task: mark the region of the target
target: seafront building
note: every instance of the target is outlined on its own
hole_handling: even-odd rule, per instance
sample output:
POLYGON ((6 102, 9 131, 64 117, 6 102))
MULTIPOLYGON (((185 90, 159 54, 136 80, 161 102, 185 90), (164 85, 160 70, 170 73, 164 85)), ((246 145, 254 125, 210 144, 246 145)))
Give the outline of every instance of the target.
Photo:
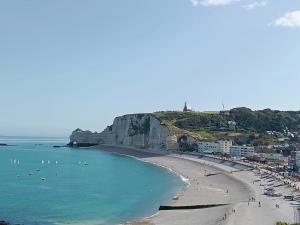
POLYGON ((296 172, 300 174, 300 151, 292 151, 291 154, 289 165, 291 166, 294 172, 296 172))
POLYGON ((250 146, 241 146, 233 145, 235 146, 230 146, 230 155, 233 157, 249 157, 254 155, 254 147, 250 146))
POLYGON ((276 153, 256 153, 256 155, 262 158, 265 158, 266 160, 273 161, 288 161, 288 157, 283 156, 282 154, 276 153))
POLYGON ((230 152, 230 148, 232 145, 232 141, 230 140, 220 140, 218 141, 199 141, 197 142, 198 148, 198 152, 204 153, 215 154, 229 154, 230 152))

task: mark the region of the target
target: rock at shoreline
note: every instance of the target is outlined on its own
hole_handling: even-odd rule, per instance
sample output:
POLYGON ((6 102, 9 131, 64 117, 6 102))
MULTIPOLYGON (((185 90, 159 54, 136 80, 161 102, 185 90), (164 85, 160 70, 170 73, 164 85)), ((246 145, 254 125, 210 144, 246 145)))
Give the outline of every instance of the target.
POLYGON ((0 221, 0 225, 11 225, 7 222, 2 220, 0 221))
POLYGON ((61 145, 63 146, 57 145, 51 146, 54 148, 58 148, 69 147, 66 145, 61 145))
MULTIPOLYGON (((12 145, 4 143, 0 143, 0 147, 14 146, 16 145, 12 145)), ((1 224, 0 223, 0 225, 1 225, 1 224)))

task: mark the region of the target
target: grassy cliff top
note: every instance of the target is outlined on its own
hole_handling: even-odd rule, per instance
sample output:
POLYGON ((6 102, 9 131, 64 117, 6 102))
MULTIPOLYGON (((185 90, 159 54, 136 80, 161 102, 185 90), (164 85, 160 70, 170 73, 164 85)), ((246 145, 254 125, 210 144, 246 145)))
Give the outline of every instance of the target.
MULTIPOLYGON (((260 136, 260 138, 268 132, 266 131, 272 131, 284 134, 288 131, 293 132, 300 132, 300 111, 282 111, 266 109, 254 111, 250 109, 242 107, 243 108, 235 108, 225 112, 182 112, 174 111, 156 112, 152 114, 160 120, 162 124, 167 126, 172 134, 179 135, 187 134, 198 139, 210 139, 214 140, 222 138, 235 138, 245 136, 253 136, 253 138, 260 136)), ((268 143, 272 143, 273 141, 269 139, 268 143)))

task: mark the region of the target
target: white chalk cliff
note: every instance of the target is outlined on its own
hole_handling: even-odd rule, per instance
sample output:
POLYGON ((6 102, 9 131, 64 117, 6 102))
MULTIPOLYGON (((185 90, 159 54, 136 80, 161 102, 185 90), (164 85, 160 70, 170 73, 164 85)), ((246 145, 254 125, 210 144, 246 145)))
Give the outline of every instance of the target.
POLYGON ((177 148, 177 139, 175 136, 171 136, 169 130, 166 126, 162 125, 158 119, 151 114, 129 114, 131 115, 126 115, 115 118, 113 124, 107 127, 103 132, 99 133, 93 133, 89 131, 84 131, 80 129, 73 131, 70 137, 70 143, 71 145, 75 143, 80 146, 86 146, 99 144, 116 145, 122 145, 148 149, 173 149, 177 148))

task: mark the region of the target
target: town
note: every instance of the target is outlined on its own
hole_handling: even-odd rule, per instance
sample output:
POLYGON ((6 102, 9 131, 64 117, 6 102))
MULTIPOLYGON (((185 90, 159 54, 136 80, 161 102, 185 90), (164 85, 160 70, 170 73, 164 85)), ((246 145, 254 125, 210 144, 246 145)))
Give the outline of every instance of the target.
MULTIPOLYGON (((287 127, 283 132, 268 130, 263 134, 275 140, 276 144, 239 144, 236 138, 221 138, 217 140, 199 139, 189 136, 188 134, 182 135, 178 141, 180 151, 183 152, 199 155, 203 155, 216 158, 220 158, 236 162, 243 163, 254 166, 254 167, 266 170, 275 175, 280 176, 284 179, 289 179, 288 182, 294 185, 299 191, 300 185, 298 187, 295 183, 300 181, 300 143, 296 140, 299 140, 300 136, 299 132, 290 132, 287 127)), ((238 124, 236 121, 228 121, 228 129, 233 131, 238 124)), ((191 113, 193 112, 192 108, 185 103, 183 110, 184 113, 191 113)), ((223 110, 222 111, 213 113, 218 113, 221 115, 229 116, 231 111, 223 110)), ((298 116, 300 117, 300 112, 298 116)))

